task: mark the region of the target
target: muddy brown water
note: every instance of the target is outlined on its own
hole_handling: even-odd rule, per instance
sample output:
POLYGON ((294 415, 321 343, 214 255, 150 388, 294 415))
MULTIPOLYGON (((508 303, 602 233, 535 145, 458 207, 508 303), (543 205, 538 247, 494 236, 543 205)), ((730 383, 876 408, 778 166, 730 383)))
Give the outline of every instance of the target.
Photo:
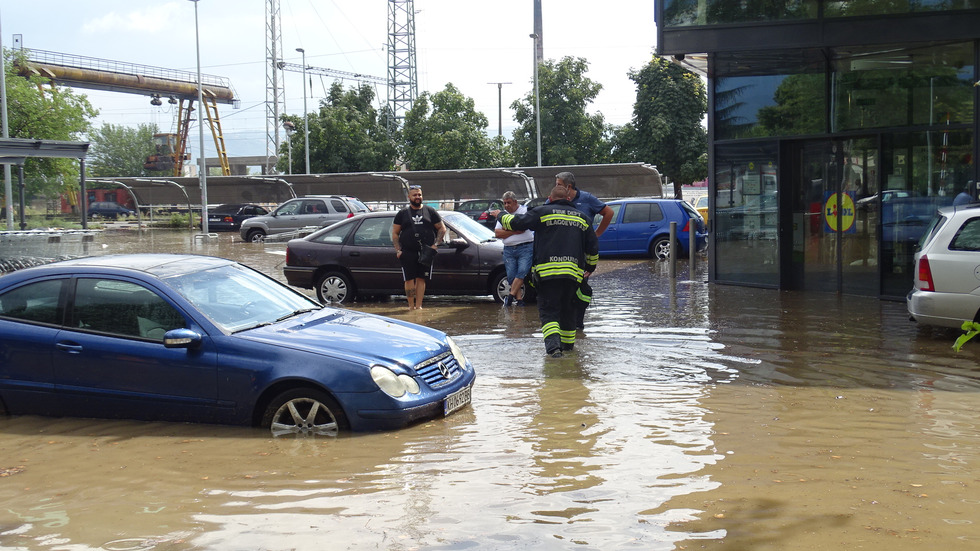
MULTIPOLYGON (((447 331, 459 341, 479 373, 472 405, 449 417, 392 432, 325 439, 274 439, 258 428, 33 417, 0 418, 0 547, 7 549, 121 550, 244 549, 726 549, 730 550, 839 549, 976 549, 980 543, 978 342, 958 354, 950 348, 956 332, 916 328, 906 317, 904 304, 857 297, 803 294, 706 284, 702 266, 690 282, 685 263, 672 283, 664 263, 636 259, 603 261, 592 282, 597 297, 574 353, 559 360, 545 358, 534 307, 502 309, 489 298, 429 297, 422 312, 408 312, 403 298, 353 304, 353 308, 423 323, 447 331)), ((213 242, 196 241, 190 232, 154 232, 100 234, 94 252, 194 252, 238 259, 280 279, 285 246, 244 244, 228 233, 213 242)))

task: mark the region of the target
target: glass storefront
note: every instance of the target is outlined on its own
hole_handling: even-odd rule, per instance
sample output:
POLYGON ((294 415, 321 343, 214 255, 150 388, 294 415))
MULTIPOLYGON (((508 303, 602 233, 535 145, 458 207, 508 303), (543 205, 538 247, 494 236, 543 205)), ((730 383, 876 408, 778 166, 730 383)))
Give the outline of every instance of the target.
POLYGON ((975 185, 974 144, 976 77, 973 42, 911 47, 829 48, 824 62, 793 65, 778 53, 753 53, 748 64, 715 57, 711 129, 713 136, 712 277, 714 281, 901 298, 912 288, 913 257, 919 237, 938 207, 951 204, 955 194, 975 185))

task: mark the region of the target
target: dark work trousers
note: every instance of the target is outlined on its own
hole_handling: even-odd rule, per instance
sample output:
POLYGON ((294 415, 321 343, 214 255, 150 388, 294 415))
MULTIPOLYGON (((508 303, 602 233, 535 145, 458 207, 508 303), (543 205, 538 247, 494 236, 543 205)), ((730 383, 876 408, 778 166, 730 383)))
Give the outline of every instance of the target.
POLYGON ((537 301, 539 314, 547 354, 560 350, 570 350, 574 347, 576 332, 576 292, 580 284, 573 279, 559 278, 539 280, 537 287, 538 292, 537 301))
POLYGON ((576 328, 580 329, 584 329, 584 320, 586 309, 590 306, 592 298, 592 289, 588 282, 588 278, 584 278, 576 292, 575 308, 576 310, 576 328))

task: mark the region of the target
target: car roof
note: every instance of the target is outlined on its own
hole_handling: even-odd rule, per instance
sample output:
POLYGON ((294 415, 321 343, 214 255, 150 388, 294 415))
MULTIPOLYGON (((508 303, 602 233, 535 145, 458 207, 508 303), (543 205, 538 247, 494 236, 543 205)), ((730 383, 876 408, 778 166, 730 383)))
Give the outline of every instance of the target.
POLYGON ((143 254, 117 254, 80 258, 60 261, 14 272, 14 274, 42 272, 76 271, 80 268, 113 269, 142 272, 159 277, 165 277, 190 273, 220 266, 235 264, 234 261, 213 256, 182 254, 145 253, 143 254))
POLYGON ((970 204, 958 205, 951 205, 939 208, 938 212, 946 216, 951 216, 958 212, 967 212, 976 210, 980 208, 980 203, 968 203, 970 204))
POLYGON ((657 198, 629 198, 625 199, 622 199, 607 201, 606 204, 620 204, 634 202, 680 202, 684 201, 679 199, 657 198))

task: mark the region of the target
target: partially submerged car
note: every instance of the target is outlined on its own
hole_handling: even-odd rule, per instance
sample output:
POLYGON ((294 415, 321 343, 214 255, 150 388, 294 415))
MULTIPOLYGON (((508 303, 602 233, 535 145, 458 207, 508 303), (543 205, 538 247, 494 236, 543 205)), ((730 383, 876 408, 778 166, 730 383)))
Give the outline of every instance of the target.
POLYGON ((276 435, 303 433, 332 435, 344 430, 362 431, 398 428, 420 420, 446 416, 469 403, 475 372, 457 345, 443 332, 403 321, 325 306, 265 275, 233 261, 208 256, 151 254, 134 254, 75 259, 17 271, 0 278, 0 413, 195 422, 263 426, 276 435))
POLYGON ((239 231, 243 221, 249 218, 270 214, 268 210, 262 206, 250 203, 230 203, 220 205, 208 209, 208 223, 209 231, 239 231))
MULTIPOLYGON (((695 225, 696 249, 701 250, 706 246, 707 230, 704 220, 691 204, 683 200, 647 198, 637 198, 611 201, 606 203, 614 212, 613 220, 599 239, 600 256, 617 255, 648 255, 659 260, 668 259, 672 248, 670 240, 670 222, 677 222, 677 243, 680 247, 680 256, 690 255, 688 234, 691 224, 695 225)), ((601 218, 597 214, 596 223, 601 218)))
POLYGON ((291 199, 281 204, 268 215, 252 217, 242 222, 239 232, 242 239, 249 242, 262 242, 266 236, 288 232, 311 226, 322 227, 361 213, 369 212, 368 207, 355 197, 335 195, 318 195, 291 199))
MULTIPOLYGON (((391 228, 396 212, 374 212, 343 221, 302 238, 288 241, 284 276, 289 284, 306 289, 314 289, 322 302, 350 303, 359 295, 399 295, 405 292, 402 268, 391 240, 391 228)), ((503 245, 489 229, 460 212, 439 211, 448 233, 439 245, 426 290, 426 295, 492 295, 497 302, 502 302, 509 292, 503 260, 503 245)), ((528 284, 525 288, 525 297, 534 298, 528 284)))

